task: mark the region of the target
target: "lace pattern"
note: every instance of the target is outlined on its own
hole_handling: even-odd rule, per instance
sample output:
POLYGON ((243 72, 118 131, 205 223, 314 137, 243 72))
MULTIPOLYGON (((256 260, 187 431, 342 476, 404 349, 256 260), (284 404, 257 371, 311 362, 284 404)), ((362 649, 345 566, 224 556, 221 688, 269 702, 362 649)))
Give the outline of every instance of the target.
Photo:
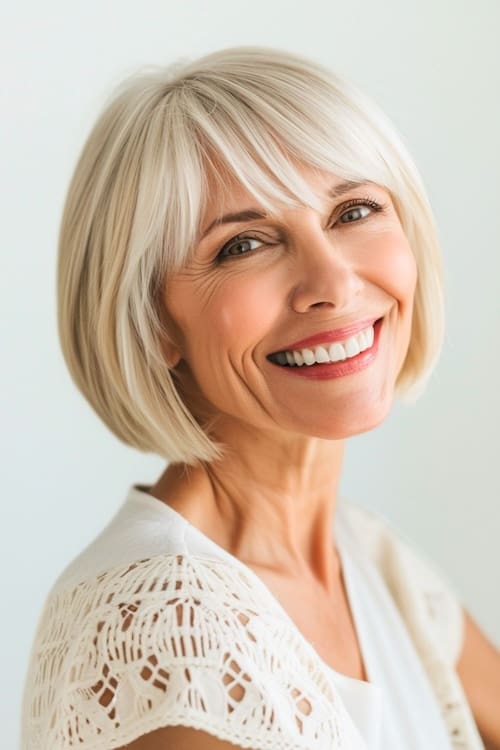
POLYGON ((262 611, 262 600, 240 571, 225 563, 197 559, 183 554, 142 560, 126 568, 104 573, 95 581, 84 582, 71 591, 56 592, 49 601, 40 624, 31 692, 26 702, 30 730, 22 750, 34 750, 82 747, 89 750, 110 750, 163 725, 186 724, 248 748, 299 749, 344 747, 345 723, 351 721, 320 665, 284 619, 268 608, 262 611))

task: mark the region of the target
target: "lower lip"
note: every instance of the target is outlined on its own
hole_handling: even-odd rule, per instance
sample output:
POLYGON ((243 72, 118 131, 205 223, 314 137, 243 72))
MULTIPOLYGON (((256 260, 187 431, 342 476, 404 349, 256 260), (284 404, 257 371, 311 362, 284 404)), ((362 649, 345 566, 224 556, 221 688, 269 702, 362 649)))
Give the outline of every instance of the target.
POLYGON ((284 372, 300 377, 312 379, 328 379, 337 378, 352 374, 364 369, 371 365, 377 356, 381 328, 383 323, 383 318, 374 324, 374 342, 370 348, 351 358, 339 362, 297 366, 283 366, 273 363, 277 367, 284 372))

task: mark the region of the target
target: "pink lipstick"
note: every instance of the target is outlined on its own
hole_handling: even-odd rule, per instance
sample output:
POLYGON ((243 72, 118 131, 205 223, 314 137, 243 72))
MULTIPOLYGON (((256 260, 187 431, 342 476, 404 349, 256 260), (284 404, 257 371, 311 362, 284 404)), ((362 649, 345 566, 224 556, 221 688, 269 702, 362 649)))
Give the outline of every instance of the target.
MULTIPOLYGON (((315 363, 311 365, 283 365, 271 360, 275 366, 280 367, 283 373, 305 378, 322 380, 341 377, 355 373, 366 368, 373 363, 377 355, 381 330, 384 318, 379 318, 374 325, 374 338, 372 346, 356 355, 337 362, 315 363)), ((361 323, 354 330, 350 328, 347 338, 369 326, 371 321, 361 323)), ((329 340, 345 340, 346 336, 344 331, 348 329, 342 329, 342 336, 329 340)), ((324 334, 320 334, 320 339, 317 344, 325 342, 324 334)), ((303 343, 300 347, 294 344, 294 348, 306 348, 303 343)), ((317 337, 311 337, 308 341, 317 337)), ((338 330, 333 333, 338 334, 338 330)))

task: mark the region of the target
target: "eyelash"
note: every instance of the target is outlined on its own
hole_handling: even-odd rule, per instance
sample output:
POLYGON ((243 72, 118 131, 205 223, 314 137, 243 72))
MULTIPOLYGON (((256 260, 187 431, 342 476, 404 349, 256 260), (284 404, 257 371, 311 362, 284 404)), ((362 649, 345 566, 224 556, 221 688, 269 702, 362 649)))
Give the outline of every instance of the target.
MULTIPOLYGON (((220 264, 230 258, 235 258, 253 254, 254 250, 250 250, 241 254, 232 256, 226 256, 222 253, 231 247, 236 243, 242 242, 246 240, 252 240, 261 241, 260 238, 244 233, 235 236, 221 247, 215 258, 216 264, 220 264)), ((375 213, 383 213, 386 209, 388 204, 382 204, 374 200, 370 196, 362 199, 353 199, 341 205, 340 210, 339 219, 353 207, 362 206, 368 206, 375 213)), ((370 217, 368 216, 357 220, 344 223, 342 226, 347 226, 350 224, 357 224, 370 217)))

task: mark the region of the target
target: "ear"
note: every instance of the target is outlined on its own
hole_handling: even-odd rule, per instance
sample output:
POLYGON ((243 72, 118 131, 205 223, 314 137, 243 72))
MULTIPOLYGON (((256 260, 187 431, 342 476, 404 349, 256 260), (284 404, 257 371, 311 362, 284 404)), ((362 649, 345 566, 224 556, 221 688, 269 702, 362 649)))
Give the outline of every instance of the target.
POLYGON ((176 367, 182 358, 181 344, 182 340, 182 334, 178 327, 167 313, 165 304, 160 307, 160 318, 162 327, 161 344, 162 352, 168 369, 172 369, 176 367))
POLYGON ((172 369, 176 367, 182 358, 181 353, 175 345, 170 342, 163 342, 163 350, 165 357, 166 362, 168 369, 172 369))

